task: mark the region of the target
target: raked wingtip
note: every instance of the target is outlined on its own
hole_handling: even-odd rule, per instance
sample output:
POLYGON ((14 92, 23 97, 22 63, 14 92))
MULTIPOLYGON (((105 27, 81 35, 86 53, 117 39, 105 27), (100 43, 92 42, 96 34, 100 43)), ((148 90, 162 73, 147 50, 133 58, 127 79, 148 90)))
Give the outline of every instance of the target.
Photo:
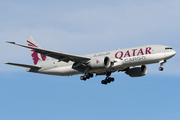
POLYGON ((15 42, 6 41, 6 43, 16 44, 15 43, 15 42))

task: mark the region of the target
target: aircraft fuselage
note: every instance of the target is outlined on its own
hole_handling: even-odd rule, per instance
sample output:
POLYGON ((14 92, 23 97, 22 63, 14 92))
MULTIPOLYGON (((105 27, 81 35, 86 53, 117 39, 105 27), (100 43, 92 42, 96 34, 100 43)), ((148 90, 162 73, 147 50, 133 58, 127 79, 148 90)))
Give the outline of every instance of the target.
MULTIPOLYGON (((158 63, 163 60, 165 61, 169 59, 175 55, 176 53, 173 49, 168 46, 160 45, 147 45, 145 46, 135 47, 131 48, 121 49, 110 51, 96 53, 92 54, 84 55, 83 56, 89 57, 92 59, 97 59, 97 65, 99 61, 97 58, 106 56, 110 58, 111 62, 111 63, 110 67, 106 68, 93 69, 93 68, 88 72, 91 73, 101 73, 109 71, 110 72, 119 71, 123 70, 128 67, 142 65, 150 64, 154 63, 158 63)), ((27 71, 30 72, 36 72, 40 73, 53 75, 68 76, 78 74, 82 74, 82 72, 73 68, 72 67, 74 63, 75 62, 68 61, 70 62, 66 62, 55 60, 51 61, 42 62, 42 63, 38 65, 43 67, 39 70, 30 68, 32 69, 27 68, 27 71)))

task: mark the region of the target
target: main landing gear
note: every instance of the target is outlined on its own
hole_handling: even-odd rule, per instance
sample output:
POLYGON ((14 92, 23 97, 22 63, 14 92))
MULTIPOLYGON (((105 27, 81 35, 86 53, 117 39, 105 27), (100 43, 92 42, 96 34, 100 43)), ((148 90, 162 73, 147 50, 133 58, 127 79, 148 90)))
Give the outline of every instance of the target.
POLYGON ((80 77, 80 79, 86 81, 86 79, 89 79, 93 77, 93 74, 89 73, 85 74, 85 75, 80 77))
POLYGON ((102 80, 101 83, 107 85, 107 83, 114 82, 114 78, 109 77, 111 74, 111 72, 108 72, 107 71, 106 76, 105 80, 102 80))
POLYGON ((81 76, 80 79, 86 81, 86 79, 89 79, 93 77, 93 74, 91 73, 89 73, 89 69, 91 68, 87 67, 86 67, 84 71, 85 75, 84 73, 84 76, 81 76))
POLYGON ((165 62, 166 64, 166 60, 163 60, 158 63, 160 63, 160 67, 159 68, 158 67, 159 71, 163 71, 165 69, 162 67, 165 62))

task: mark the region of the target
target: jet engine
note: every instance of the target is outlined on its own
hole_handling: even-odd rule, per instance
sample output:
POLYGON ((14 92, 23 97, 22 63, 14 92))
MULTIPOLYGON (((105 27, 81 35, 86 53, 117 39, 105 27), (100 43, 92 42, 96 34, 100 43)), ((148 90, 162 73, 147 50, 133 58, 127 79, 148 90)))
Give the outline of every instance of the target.
POLYGON ((106 68, 110 67, 111 64, 110 59, 110 58, 106 56, 107 57, 102 56, 104 57, 100 57, 92 58, 89 64, 90 67, 98 69, 99 67, 99 69, 102 68, 106 68))
POLYGON ((140 66, 134 67, 127 69, 125 73, 131 77, 139 77, 143 76, 147 74, 147 67, 144 65, 140 66))

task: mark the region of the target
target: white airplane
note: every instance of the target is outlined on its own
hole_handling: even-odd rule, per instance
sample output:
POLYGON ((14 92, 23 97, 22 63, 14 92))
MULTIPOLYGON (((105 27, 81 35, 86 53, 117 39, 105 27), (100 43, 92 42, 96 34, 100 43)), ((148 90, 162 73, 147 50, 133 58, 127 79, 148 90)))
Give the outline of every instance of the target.
POLYGON ((105 84, 115 81, 113 80, 115 79, 110 77, 111 73, 118 71, 125 71, 126 74, 132 77, 140 77, 146 75, 147 71, 147 69, 146 64, 159 63, 160 63, 159 71, 163 71, 163 67, 162 66, 165 62, 176 54, 176 51, 171 48, 172 47, 161 45, 150 45, 130 48, 124 49, 120 49, 116 50, 97 53, 85 55, 77 55, 59 52, 45 49, 41 48, 34 40, 31 36, 27 37, 26 38, 29 46, 20 44, 13 42, 6 42, 13 44, 24 47, 30 49, 32 58, 34 62, 34 65, 30 65, 14 63, 9 63, 11 62, 6 63, 6 64, 18 66, 23 67, 25 67, 27 72, 41 73, 44 74, 53 75, 66 76, 70 76, 78 74, 85 74, 79 78, 84 81, 89 78, 93 77, 93 74, 100 75, 106 75, 105 79, 101 81, 101 83, 107 85, 105 84), (50 58, 54 58, 53 60, 50 58))

